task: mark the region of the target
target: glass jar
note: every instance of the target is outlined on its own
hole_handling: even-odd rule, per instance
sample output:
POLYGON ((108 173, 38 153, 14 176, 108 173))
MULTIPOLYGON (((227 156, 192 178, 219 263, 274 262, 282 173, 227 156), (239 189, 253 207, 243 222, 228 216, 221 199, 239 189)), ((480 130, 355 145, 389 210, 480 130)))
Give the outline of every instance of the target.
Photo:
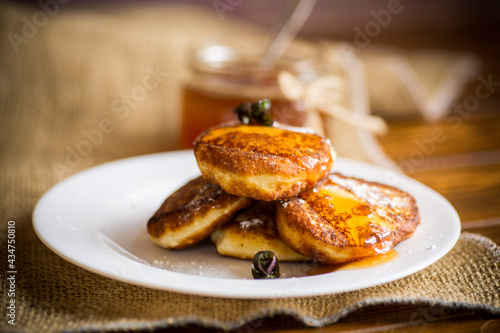
POLYGON ((245 51, 240 48, 223 45, 210 45, 194 51, 189 63, 190 66, 188 76, 183 89, 182 114, 182 125, 180 137, 180 149, 192 148, 194 139, 202 132, 211 126, 237 119, 232 110, 242 102, 254 102, 261 99, 267 98, 271 100, 271 115, 274 120, 287 125, 302 126, 306 124, 307 114, 303 102, 287 100, 281 91, 278 82, 278 74, 282 71, 287 71, 291 73, 304 83, 313 80, 317 77, 316 57, 312 49, 302 48, 285 53, 271 70, 266 70, 258 66, 261 53, 252 51, 245 51))

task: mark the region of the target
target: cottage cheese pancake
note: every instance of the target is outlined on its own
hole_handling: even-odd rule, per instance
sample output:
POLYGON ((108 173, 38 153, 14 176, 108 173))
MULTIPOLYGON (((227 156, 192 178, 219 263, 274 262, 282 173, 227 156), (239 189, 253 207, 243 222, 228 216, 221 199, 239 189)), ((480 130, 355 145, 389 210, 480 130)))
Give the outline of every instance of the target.
POLYGON ((274 202, 255 201, 252 206, 239 212, 234 218, 212 234, 211 238, 215 245, 219 254, 244 259, 253 259, 256 253, 265 250, 272 251, 278 257, 280 261, 301 261, 309 259, 294 251, 280 239, 275 221, 276 211, 276 207, 274 202))
POLYGON ((338 264, 377 254, 385 253, 398 243, 412 235, 420 220, 418 210, 415 199, 407 193, 396 188, 382 184, 344 176, 337 173, 332 173, 319 182, 315 188, 304 192, 288 201, 283 201, 278 205, 277 224, 281 238, 294 250, 303 255, 325 264, 338 264))
POLYGON ((200 176, 183 186, 166 199, 159 209, 148 222, 147 226, 148 234, 153 242, 163 247, 168 248, 181 249, 196 243, 207 237, 225 223, 230 220, 237 211, 250 205, 252 200, 248 198, 234 196, 226 193, 217 185, 209 183, 200 176))
POLYGON ((306 189, 314 187, 318 180, 325 176, 332 167, 335 154, 328 140, 316 134, 291 130, 287 128, 273 126, 247 125, 224 125, 207 130, 195 140, 194 150, 199 168, 204 178, 221 186, 227 193, 267 201, 289 199, 306 189))

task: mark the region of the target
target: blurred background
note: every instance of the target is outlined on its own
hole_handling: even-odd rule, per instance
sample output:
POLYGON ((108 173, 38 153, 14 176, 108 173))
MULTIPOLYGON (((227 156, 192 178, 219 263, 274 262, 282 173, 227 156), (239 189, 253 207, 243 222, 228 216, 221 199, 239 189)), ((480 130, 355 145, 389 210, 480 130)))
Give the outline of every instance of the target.
MULTIPOLYGON (((289 1, 245 0, 100 1, 96 0, 0 0, 0 156, 2 205, 1 209, 3 221, 16 220, 19 243, 26 245, 18 252, 24 271, 18 310, 26 318, 59 317, 61 321, 88 320, 89 311, 75 314, 95 295, 87 286, 91 278, 81 279, 79 273, 64 274, 50 269, 50 252, 36 237, 31 224, 33 208, 42 194, 58 182, 74 174, 102 163, 133 156, 177 150, 183 122, 184 84, 193 45, 206 42, 230 41, 246 48, 263 50, 289 1), (80 285, 88 301, 82 304, 74 292, 68 302, 66 290, 77 290, 80 285), (30 316, 40 306, 43 312, 30 316)), ((340 75, 348 84, 339 115, 320 114, 323 129, 341 156, 396 169, 432 188, 449 200, 459 213, 463 230, 484 235, 500 244, 500 58, 500 0, 318 0, 311 14, 299 32, 296 41, 328 47, 317 49, 326 65, 344 70, 340 75), (383 134, 361 128, 360 123, 369 119, 382 119, 389 129, 383 134), (363 121, 345 123, 351 113, 357 114, 363 121)), ((435 326, 415 326, 412 309, 382 306, 366 310, 353 317, 350 328, 373 330, 374 323, 380 323, 379 331, 390 327, 441 331, 445 324, 450 331, 481 330, 491 322, 477 320, 475 312, 462 319, 460 311, 448 316, 446 311, 435 326), (387 326, 395 317, 403 322, 387 326)), ((212 108, 200 102, 198 116, 210 114, 212 108)), ((426 325, 428 312, 414 307, 426 325)), ((121 324, 127 319, 114 317, 109 321, 121 324)), ((287 317, 276 325, 289 326, 287 317)))
MULTIPOLYGON (((377 0, 318 0, 310 17, 299 33, 299 37, 314 38, 333 38, 352 42, 355 36, 354 26, 362 27, 373 18, 371 12, 387 9, 389 3, 402 8, 401 12, 393 16, 390 23, 376 39, 377 42, 395 44, 409 47, 422 46, 451 47, 462 47, 468 43, 477 44, 487 44, 498 39, 498 30, 500 22, 500 2, 495 0, 474 1, 462 0, 422 0, 418 1, 406 0, 395 1, 377 0)), ((169 0, 129 1, 113 0, 109 1, 89 0, 60 1, 62 9, 92 9, 110 7, 116 9, 122 7, 140 7, 152 5, 187 5, 203 9, 221 19, 234 19, 260 26, 266 29, 272 28, 278 19, 281 11, 288 0, 265 1, 259 0, 186 0, 169 0)), ((40 1, 30 0, 15 2, 36 6, 40 1)))
MULTIPOLYGON (((189 45, 205 41, 229 40, 253 48, 264 48, 290 1, 212 0, 130 1, 28 0, 0 2, 0 28, 3 34, 0 57, 0 98, 5 151, 16 152, 19 163, 29 163, 34 157, 45 161, 55 180, 60 180, 78 171, 102 162, 124 157, 184 148, 179 144, 182 122, 184 72, 188 68, 189 45), (155 81, 155 89, 144 89, 144 81, 152 77, 155 81), (99 133, 97 144, 88 140, 90 133, 99 133), (20 139, 20 128, 32 128, 20 139)), ((358 75, 350 92, 351 104, 345 107, 353 112, 380 115, 389 126, 388 134, 377 135, 326 119, 324 128, 340 155, 397 168, 442 192, 449 190, 437 180, 428 179, 428 170, 444 172, 450 167, 471 167, 487 165, 493 169, 489 181, 496 190, 500 185, 498 172, 500 143, 498 117, 500 90, 500 1, 432 0, 378 0, 334 1, 318 0, 296 40, 324 43, 338 47, 340 42, 345 43, 363 66, 363 76, 358 75), (437 143, 431 134, 437 129, 445 139, 437 143), (432 147, 426 150, 417 144, 434 140, 432 147), (367 98, 367 104, 355 107, 355 102, 367 98)), ((465 180, 461 192, 466 193, 470 184, 465 180)), ((466 169, 460 179, 472 179, 466 169)), ((349 71, 355 66, 349 63, 345 68, 349 71)))

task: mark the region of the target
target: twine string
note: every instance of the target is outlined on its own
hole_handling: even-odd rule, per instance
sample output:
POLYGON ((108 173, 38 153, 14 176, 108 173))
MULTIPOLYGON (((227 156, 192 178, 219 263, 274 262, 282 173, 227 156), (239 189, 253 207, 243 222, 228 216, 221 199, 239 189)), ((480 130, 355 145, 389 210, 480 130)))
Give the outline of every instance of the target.
POLYGON ((371 131, 376 134, 381 135, 387 133, 388 127, 386 123, 382 118, 371 115, 364 115, 353 112, 342 105, 342 101, 345 95, 344 92, 345 83, 341 77, 332 75, 319 78, 309 83, 302 83, 299 79, 289 72, 284 71, 279 74, 278 79, 279 85, 282 92, 288 99, 294 101, 303 100, 309 113, 308 125, 314 129, 319 133, 323 134, 323 123, 321 118, 321 114, 331 116, 345 123, 360 129, 371 131))

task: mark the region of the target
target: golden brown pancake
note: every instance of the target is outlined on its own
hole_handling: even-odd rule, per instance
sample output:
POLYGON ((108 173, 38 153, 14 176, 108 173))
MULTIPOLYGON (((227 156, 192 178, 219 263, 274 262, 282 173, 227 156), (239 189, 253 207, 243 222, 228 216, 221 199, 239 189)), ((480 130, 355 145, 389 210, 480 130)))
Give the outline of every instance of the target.
POLYGON ((217 185, 207 182, 201 176, 190 181, 167 198, 158 210, 148 222, 147 226, 148 234, 153 242, 163 247, 168 248, 181 249, 196 243, 207 237, 229 220, 237 211, 250 205, 252 200, 248 198, 234 196, 226 193, 217 185))
POLYGON ((274 252, 280 261, 301 261, 309 259, 299 254, 294 251, 280 239, 275 221, 276 211, 276 204, 273 202, 255 201, 252 206, 241 211, 229 222, 225 224, 219 229, 212 233, 211 238, 216 246, 218 253, 222 255, 244 259, 253 259, 257 252, 268 250, 274 252))
POLYGON ((195 141, 194 150, 199 168, 204 178, 219 185, 228 193, 239 196, 250 197, 254 199, 268 201, 289 199, 308 188, 314 187, 317 181, 327 174, 333 165, 334 152, 328 140, 316 134, 289 130, 284 127, 271 127, 256 125, 226 125, 212 128, 202 133, 195 141))
POLYGON ((294 198, 278 205, 277 224, 281 238, 293 249, 297 252, 324 264, 338 264, 389 251, 393 246, 412 235, 420 220, 418 210, 415 199, 407 193, 396 188, 378 183, 343 176, 337 173, 332 173, 327 177, 320 181, 314 189, 303 192, 294 198))

